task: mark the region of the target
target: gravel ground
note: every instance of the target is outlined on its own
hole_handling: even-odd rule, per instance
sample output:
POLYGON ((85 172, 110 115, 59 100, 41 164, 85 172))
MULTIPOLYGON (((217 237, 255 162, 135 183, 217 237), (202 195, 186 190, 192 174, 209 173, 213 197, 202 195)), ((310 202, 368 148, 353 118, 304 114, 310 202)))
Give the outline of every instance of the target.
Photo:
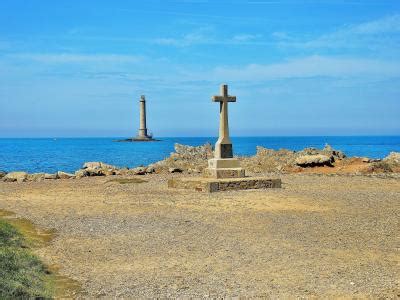
POLYGON ((81 296, 107 297, 204 297, 227 296, 306 297, 400 297, 400 180, 396 178, 373 178, 361 176, 316 176, 304 175, 282 175, 283 189, 242 191, 207 194, 183 190, 171 190, 166 187, 166 177, 160 175, 142 176, 148 182, 122 184, 110 181, 110 177, 85 178, 78 180, 59 180, 33 183, 0 183, 0 208, 10 210, 45 228, 56 228, 57 236, 49 246, 37 251, 47 263, 59 265, 63 274, 80 282, 83 288, 81 296))

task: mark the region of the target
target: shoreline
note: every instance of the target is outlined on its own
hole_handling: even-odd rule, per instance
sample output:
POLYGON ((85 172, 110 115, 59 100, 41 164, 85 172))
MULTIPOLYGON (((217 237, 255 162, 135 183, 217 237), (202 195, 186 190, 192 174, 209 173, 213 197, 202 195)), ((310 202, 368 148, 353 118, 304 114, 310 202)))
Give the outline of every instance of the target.
MULTIPOLYGON (((55 140, 51 139, 0 139, 0 171, 24 171, 30 173, 54 173, 58 171, 73 173, 80 168, 84 162, 95 161, 101 161, 121 168, 126 166, 130 168, 155 163, 168 157, 174 150, 174 143, 196 146, 215 141, 211 136, 202 138, 166 138, 157 143, 112 143, 116 138, 68 138, 55 140)), ((290 151, 300 151, 305 148, 310 147, 323 148, 325 143, 330 144, 343 151, 350 157, 368 157, 372 159, 382 159, 388 155, 390 151, 400 152, 400 136, 350 137, 342 137, 241 137, 233 138, 234 152, 237 156, 247 157, 256 155, 256 149, 257 145, 272 149, 284 148, 290 151)))
MULTIPOLYGON (((395 174, 400 173, 400 152, 392 152, 386 157, 382 159, 373 159, 366 157, 348 157, 341 150, 335 150, 327 144, 324 149, 306 148, 300 151, 293 151, 286 149, 275 150, 257 146, 257 153, 252 156, 239 156, 242 165, 250 175, 266 173, 280 174, 303 173, 360 175, 377 174, 395 174)), ((207 160, 213 157, 213 150, 211 144, 206 144, 202 146, 191 146, 175 144, 175 151, 169 157, 149 165, 132 168, 123 168, 101 162, 87 162, 79 169, 72 173, 61 171, 54 173, 29 173, 22 171, 5 172, 0 170, 0 181, 13 182, 38 181, 60 179, 77 179, 89 176, 106 176, 119 175, 123 176, 142 175, 155 173, 162 174, 177 172, 183 172, 189 174, 202 174, 207 164, 207 160)))

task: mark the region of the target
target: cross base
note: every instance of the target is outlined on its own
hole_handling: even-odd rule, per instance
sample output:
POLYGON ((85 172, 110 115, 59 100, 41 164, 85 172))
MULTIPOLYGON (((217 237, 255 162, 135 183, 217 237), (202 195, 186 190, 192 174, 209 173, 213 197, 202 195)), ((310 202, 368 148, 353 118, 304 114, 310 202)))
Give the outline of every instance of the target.
POLYGON ((245 177, 245 170, 240 167, 240 161, 236 158, 229 158, 219 159, 215 158, 208 161, 208 168, 205 169, 205 176, 213 178, 241 178, 245 177))
POLYGON ((237 190, 260 189, 281 188, 281 179, 277 178, 276 179, 261 177, 230 178, 220 179, 211 178, 193 177, 187 178, 173 178, 168 181, 168 188, 187 189, 191 189, 196 191, 212 193, 215 192, 237 190))

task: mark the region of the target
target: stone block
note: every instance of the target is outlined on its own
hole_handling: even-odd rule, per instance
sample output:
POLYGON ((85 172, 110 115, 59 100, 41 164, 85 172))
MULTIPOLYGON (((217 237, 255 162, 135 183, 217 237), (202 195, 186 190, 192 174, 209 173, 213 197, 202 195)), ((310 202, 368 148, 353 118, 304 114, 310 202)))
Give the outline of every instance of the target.
POLYGON ((245 170, 240 167, 240 161, 236 158, 229 158, 219 159, 215 158, 208 161, 208 167, 205 171, 205 175, 208 177, 217 178, 240 178, 245 177, 245 170))
POLYGON ((212 169, 225 168, 240 168, 240 163, 238 159, 236 158, 230 158, 220 159, 214 158, 208 160, 208 168, 212 169))
POLYGON ((205 170, 205 174, 207 177, 218 178, 241 178, 245 177, 245 170, 242 168, 220 168, 216 169, 212 168, 208 168, 205 170))

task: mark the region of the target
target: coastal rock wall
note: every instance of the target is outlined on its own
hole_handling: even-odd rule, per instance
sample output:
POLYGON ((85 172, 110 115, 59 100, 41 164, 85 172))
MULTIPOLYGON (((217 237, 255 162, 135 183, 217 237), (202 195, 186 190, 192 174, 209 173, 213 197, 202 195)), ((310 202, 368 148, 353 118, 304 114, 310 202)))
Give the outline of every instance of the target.
POLYGON ((241 158, 243 167, 255 173, 268 172, 298 172, 303 168, 323 166, 333 166, 334 163, 345 159, 346 155, 342 152, 334 149, 327 144, 322 150, 314 148, 306 148, 300 151, 293 151, 285 149, 274 150, 265 148, 257 145, 257 152, 255 156, 241 158))
POLYGON ((208 163, 208 159, 213 158, 213 150, 211 144, 208 143, 204 145, 195 147, 191 146, 183 145, 177 143, 174 146, 175 152, 171 153, 169 157, 150 166, 154 167, 157 173, 166 172, 172 172, 169 170, 177 169, 191 173, 200 173, 206 168, 208 163))

